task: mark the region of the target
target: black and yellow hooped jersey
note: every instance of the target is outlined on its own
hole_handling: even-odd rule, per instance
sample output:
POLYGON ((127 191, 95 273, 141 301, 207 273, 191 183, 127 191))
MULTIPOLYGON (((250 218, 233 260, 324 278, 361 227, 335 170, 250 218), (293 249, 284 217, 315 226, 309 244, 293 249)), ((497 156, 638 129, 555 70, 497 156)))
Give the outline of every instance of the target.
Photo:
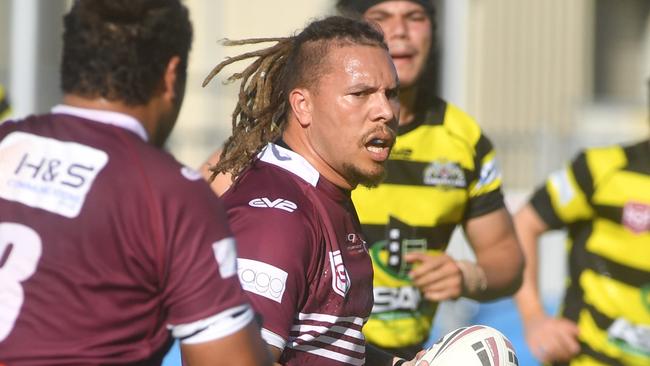
POLYGON ((568 228, 569 274, 562 315, 577 322, 580 332, 581 353, 569 365, 650 365, 650 140, 635 145, 588 149, 577 156, 568 167, 551 175, 544 186, 537 191, 531 200, 531 204, 550 228, 568 228))
POLYGON ((408 278, 409 265, 403 261, 403 254, 412 251, 425 251, 433 256, 445 250, 455 226, 471 218, 480 216, 504 207, 501 189, 501 178, 492 146, 473 119, 451 104, 438 100, 434 107, 424 115, 417 117, 414 123, 400 127, 396 144, 387 163, 387 177, 378 187, 370 189, 361 187, 353 191, 352 197, 369 244, 374 270, 374 305, 372 315, 363 330, 369 342, 385 348, 401 348, 420 344, 428 338, 437 304, 423 300, 419 291, 408 278))

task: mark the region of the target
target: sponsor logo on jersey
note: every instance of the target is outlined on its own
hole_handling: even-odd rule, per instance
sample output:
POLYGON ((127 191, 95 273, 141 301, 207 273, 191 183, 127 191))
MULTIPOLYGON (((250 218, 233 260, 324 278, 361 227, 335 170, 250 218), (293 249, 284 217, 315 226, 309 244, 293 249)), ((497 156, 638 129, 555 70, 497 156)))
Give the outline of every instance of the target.
POLYGON ((633 202, 627 202, 623 208, 622 223, 628 229, 637 234, 650 231, 650 205, 633 202))
POLYGON ((260 198, 255 198, 249 201, 249 206, 259 208, 274 208, 289 212, 293 212, 297 209, 297 205, 293 202, 285 199, 279 198, 272 200, 266 197, 260 198))
POLYGON ((491 159, 483 164, 481 168, 478 181, 476 185, 475 189, 479 189, 485 186, 487 186, 501 178, 501 173, 498 165, 496 159, 491 159))
POLYGON ((104 151, 74 142, 65 142, 21 132, 12 132, 0 142, 0 197, 54 213, 69 218, 74 218, 78 216, 84 204, 86 197, 95 179, 108 161, 108 156, 104 151))
POLYGON ((418 289, 412 286, 404 286, 400 287, 376 287, 373 289, 374 303, 372 310, 373 313, 377 313, 390 312, 400 310, 404 310, 413 311, 417 310, 421 300, 421 295, 418 289))
POLYGON ((340 249, 329 253, 330 262, 332 273, 332 285, 334 292, 345 298, 346 295, 349 290, 351 285, 351 281, 347 271, 343 263, 342 255, 340 249))
POLYGON ((642 355, 646 357, 650 357, 650 326, 646 325, 634 324, 623 318, 617 318, 607 330, 608 340, 627 352, 642 355))
POLYGON ((650 282, 642 287, 641 287, 640 291, 641 301, 645 307, 649 314, 650 312, 650 282))
POLYGON ((571 184, 570 179, 566 170, 562 170, 554 172, 550 175, 549 180, 550 185, 555 189, 558 195, 560 205, 564 206, 571 202, 575 196, 576 193, 571 184))
POLYGON ((202 177, 200 172, 189 167, 185 166, 183 166, 180 171, 181 171, 182 176, 191 181, 196 181, 201 179, 202 177))
POLYGON ((405 160, 409 158, 412 154, 412 149, 410 148, 397 148, 396 150, 394 147, 390 154, 390 158, 392 159, 405 160))
POLYGON ((215 258, 219 266, 219 270, 221 278, 227 278, 237 273, 237 263, 236 258, 237 256, 235 242, 234 238, 228 237, 214 243, 212 246, 215 258))
POLYGON ((465 175, 460 165, 454 162, 438 161, 433 161, 425 169, 423 175, 423 181, 425 185, 448 187, 460 187, 458 188, 466 187, 466 180, 465 175))
POLYGON ((368 251, 367 247, 367 243, 360 234, 354 233, 348 233, 346 239, 346 249, 353 254, 358 254, 363 252, 367 253, 368 251))
POLYGON ((282 296, 286 288, 286 282, 288 275, 286 271, 274 266, 260 261, 241 258, 237 258, 237 262, 239 279, 243 289, 252 293, 265 297, 281 304, 282 296))

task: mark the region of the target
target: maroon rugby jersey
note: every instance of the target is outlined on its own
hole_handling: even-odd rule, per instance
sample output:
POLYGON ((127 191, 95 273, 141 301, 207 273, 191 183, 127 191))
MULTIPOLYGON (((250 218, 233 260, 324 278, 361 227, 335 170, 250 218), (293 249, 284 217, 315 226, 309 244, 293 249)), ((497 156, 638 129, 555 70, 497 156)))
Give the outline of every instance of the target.
POLYGON ((159 364, 170 344, 170 333, 180 337, 197 330, 186 326, 221 315, 229 319, 222 330, 224 336, 247 325, 254 315, 237 280, 234 243, 226 223, 225 212, 214 195, 196 172, 182 166, 169 155, 146 143, 146 132, 134 118, 117 113, 59 106, 51 114, 0 125, 0 365, 159 364))
POLYGON ((294 152, 276 144, 269 144, 260 154, 259 158, 223 196, 230 224, 238 243, 238 269, 240 280, 255 309, 263 318, 262 334, 267 343, 284 350, 279 361, 285 365, 363 365, 365 361, 365 341, 361 329, 370 313, 373 303, 371 262, 362 237, 359 223, 348 191, 344 191, 325 179, 303 158, 294 152))

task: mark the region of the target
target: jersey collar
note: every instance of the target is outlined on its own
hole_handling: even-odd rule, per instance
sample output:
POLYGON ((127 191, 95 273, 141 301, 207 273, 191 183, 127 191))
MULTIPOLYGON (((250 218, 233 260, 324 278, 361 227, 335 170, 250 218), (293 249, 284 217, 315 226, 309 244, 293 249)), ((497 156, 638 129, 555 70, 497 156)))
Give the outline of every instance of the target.
POLYGON ((86 119, 94 122, 107 124, 119 127, 133 132, 146 142, 149 139, 146 131, 142 124, 136 119, 131 116, 117 112, 102 110, 77 107, 61 104, 52 108, 51 113, 56 114, 66 114, 86 119))
POLYGON ((268 143, 258 155, 260 160, 279 167, 296 175, 311 185, 316 187, 320 176, 318 172, 305 158, 293 151, 273 143, 268 143))

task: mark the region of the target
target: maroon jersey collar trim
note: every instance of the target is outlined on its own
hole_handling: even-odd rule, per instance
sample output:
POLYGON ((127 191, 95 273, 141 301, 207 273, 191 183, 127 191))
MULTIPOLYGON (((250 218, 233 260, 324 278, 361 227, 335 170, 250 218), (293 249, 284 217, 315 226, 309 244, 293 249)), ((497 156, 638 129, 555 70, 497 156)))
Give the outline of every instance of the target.
POLYGON ((122 113, 110 111, 84 108, 70 106, 61 104, 52 108, 51 113, 56 114, 66 114, 86 119, 95 122, 113 125, 133 132, 146 142, 148 139, 147 132, 138 120, 128 115, 122 113))

